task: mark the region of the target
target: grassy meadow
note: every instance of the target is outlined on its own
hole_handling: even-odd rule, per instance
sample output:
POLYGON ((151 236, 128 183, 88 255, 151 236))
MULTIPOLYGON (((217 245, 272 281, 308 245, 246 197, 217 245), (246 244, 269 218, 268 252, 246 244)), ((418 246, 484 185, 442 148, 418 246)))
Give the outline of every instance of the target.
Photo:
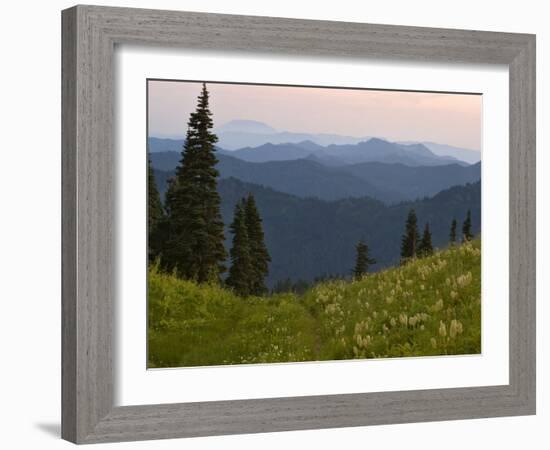
POLYGON ((476 354, 481 352, 481 242, 477 240, 436 252, 431 256, 414 260, 405 265, 367 275, 359 280, 328 281, 318 284, 301 295, 290 293, 276 294, 264 297, 237 297, 231 290, 216 285, 198 284, 161 272, 153 265, 148 271, 148 364, 150 368, 310 361, 413 356, 476 354))

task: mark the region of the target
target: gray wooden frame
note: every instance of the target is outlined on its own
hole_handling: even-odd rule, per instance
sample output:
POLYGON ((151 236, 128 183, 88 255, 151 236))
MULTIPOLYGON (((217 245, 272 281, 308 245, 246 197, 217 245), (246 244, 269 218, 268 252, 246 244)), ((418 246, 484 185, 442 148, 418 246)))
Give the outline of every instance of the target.
POLYGON ((76 6, 62 12, 62 204, 63 208, 62 285, 62 437, 76 443, 86 443, 246 433, 534 414, 535 407, 535 39, 533 35, 320 21, 87 6, 76 6), (115 44, 134 43, 187 48, 360 59, 370 57, 424 61, 505 64, 509 69, 510 95, 510 342, 510 377, 508 385, 498 386, 227 401, 114 407, 112 362, 114 281, 113 244, 113 157, 113 54, 115 44))

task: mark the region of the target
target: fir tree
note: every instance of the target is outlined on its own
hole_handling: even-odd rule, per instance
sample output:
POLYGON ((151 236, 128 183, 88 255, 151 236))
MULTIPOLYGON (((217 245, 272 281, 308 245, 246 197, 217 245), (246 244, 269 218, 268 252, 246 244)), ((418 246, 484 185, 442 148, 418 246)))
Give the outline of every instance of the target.
POLYGON ((147 179, 148 189, 147 211, 148 219, 148 258, 150 262, 154 261, 159 255, 160 250, 159 233, 160 230, 164 221, 164 212, 160 196, 158 191, 154 174, 149 158, 147 163, 148 177, 148 181, 147 179))
POLYGON ((405 234, 403 235, 401 245, 401 254, 402 262, 406 262, 408 259, 416 257, 419 237, 419 232, 417 226, 417 219, 416 214, 414 209, 410 209, 406 222, 405 234))
POLYGON ((456 243, 456 233, 457 223, 456 219, 453 218, 453 220, 451 224, 451 227, 449 237, 450 244, 453 245, 456 243))
POLYGON ((433 249, 431 237, 431 233, 428 222, 426 223, 423 234, 422 238, 418 247, 418 255, 423 257, 433 255, 433 249))
POLYGON ((264 280, 269 271, 269 264, 271 260, 270 256, 264 241, 264 233, 262 225, 262 220, 257 209, 254 197, 250 192, 244 203, 244 209, 246 225, 248 235, 252 265, 249 288, 251 294, 259 296, 267 292, 264 280))
POLYGON ((232 246, 230 251, 231 265, 229 271, 229 275, 226 280, 226 285, 232 288, 238 296, 246 296, 250 294, 251 276, 253 270, 251 254, 250 243, 247 229, 245 209, 245 202, 241 201, 235 205, 234 217, 230 229, 233 235, 232 246))
POLYGON ((168 236, 163 254, 164 265, 169 269, 176 268, 179 276, 200 282, 217 281, 221 273, 225 271, 224 262, 227 256, 224 246, 224 228, 220 211, 220 198, 216 188, 219 173, 215 167, 217 163, 214 145, 217 141, 217 136, 210 131, 213 126, 209 104, 209 95, 204 83, 195 112, 191 113, 185 142, 180 163, 177 168, 175 176, 170 182, 166 196, 166 208, 168 215, 168 236))
POLYGON ((471 221, 471 212, 469 209, 467 212, 467 216, 463 224, 462 231, 463 238, 463 242, 470 241, 473 237, 471 229, 472 224, 471 221))
POLYGON ((377 261, 369 257, 369 249, 366 243, 361 239, 356 246, 356 262, 353 274, 356 279, 359 279, 368 272, 368 269, 371 264, 375 264, 377 261))

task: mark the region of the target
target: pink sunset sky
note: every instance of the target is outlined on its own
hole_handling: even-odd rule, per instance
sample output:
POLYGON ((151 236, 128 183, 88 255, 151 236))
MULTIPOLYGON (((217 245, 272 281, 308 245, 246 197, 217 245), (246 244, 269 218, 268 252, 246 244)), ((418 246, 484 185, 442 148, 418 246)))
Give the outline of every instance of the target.
MULTIPOLYGON (((207 83, 215 127, 237 119, 253 120, 263 122, 280 131, 311 133, 326 133, 357 137, 374 136, 394 141, 428 141, 476 150, 481 148, 481 130, 482 96, 475 94, 455 94, 355 89, 335 89, 325 88, 207 83)), ((198 82, 168 81, 149 80, 148 85, 148 118, 149 136, 164 137, 184 137, 189 116, 194 109, 202 85, 198 82)))

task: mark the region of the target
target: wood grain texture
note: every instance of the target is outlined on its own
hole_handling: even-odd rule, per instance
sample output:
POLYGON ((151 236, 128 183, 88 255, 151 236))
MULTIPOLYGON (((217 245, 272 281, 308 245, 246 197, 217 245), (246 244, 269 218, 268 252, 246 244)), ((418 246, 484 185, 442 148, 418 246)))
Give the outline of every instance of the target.
POLYGON ((87 443, 291 430, 531 414, 535 413, 535 39, 533 35, 381 25, 86 6, 78 6, 62 12, 63 150, 63 232, 62 437, 73 442, 87 443), (507 64, 510 76, 510 384, 501 386, 213 402, 113 407, 113 324, 114 302, 113 218, 115 206, 113 168, 115 158, 113 116, 113 54, 115 44, 142 44, 177 47, 207 51, 250 52, 301 57, 404 59, 418 61, 507 64))
POLYGON ((76 312, 77 305, 76 274, 77 263, 76 256, 76 212, 77 208, 76 171, 76 79, 76 10, 73 9, 62 15, 62 34, 64 38, 62 44, 62 178, 62 369, 62 436, 72 441, 76 441, 76 361, 77 357, 76 312))
POLYGON ((112 192, 113 188, 112 109, 112 43, 107 35, 97 28, 83 8, 74 8, 64 13, 63 24, 63 65, 64 101, 62 118, 64 163, 63 168, 63 214, 69 227, 63 231, 63 279, 67 289, 62 293, 63 315, 63 400, 72 406, 62 416, 62 437, 78 442, 92 433, 97 423, 111 411, 113 403, 112 343, 113 267, 112 241, 113 231, 113 213, 112 192))

